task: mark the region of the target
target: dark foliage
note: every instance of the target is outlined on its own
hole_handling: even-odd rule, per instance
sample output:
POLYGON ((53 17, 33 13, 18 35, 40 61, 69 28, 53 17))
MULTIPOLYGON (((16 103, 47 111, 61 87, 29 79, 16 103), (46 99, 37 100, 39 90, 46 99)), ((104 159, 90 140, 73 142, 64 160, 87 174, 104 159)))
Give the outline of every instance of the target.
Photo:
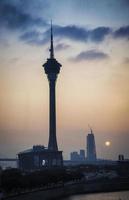
POLYGON ((55 187, 58 185, 62 185, 66 182, 71 181, 76 181, 80 180, 83 176, 79 170, 72 170, 68 171, 65 169, 45 169, 40 171, 36 171, 29 173, 24 173, 17 169, 9 169, 3 171, 1 177, 2 183, 2 187, 4 191, 8 193, 9 192, 15 191, 18 192, 26 190, 30 190, 35 188, 46 187, 55 187))

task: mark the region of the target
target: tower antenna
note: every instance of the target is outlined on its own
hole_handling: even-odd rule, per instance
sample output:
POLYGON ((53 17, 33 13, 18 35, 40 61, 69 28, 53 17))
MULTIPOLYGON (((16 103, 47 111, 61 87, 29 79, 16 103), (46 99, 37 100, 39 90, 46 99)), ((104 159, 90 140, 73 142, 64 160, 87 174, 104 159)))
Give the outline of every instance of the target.
POLYGON ((54 57, 54 53, 53 40, 53 32, 52 23, 52 19, 51 22, 51 40, 50 51, 49 49, 50 53, 50 58, 53 59, 54 57))
POLYGON ((88 123, 88 126, 91 132, 92 135, 93 133, 93 131, 90 125, 88 123))

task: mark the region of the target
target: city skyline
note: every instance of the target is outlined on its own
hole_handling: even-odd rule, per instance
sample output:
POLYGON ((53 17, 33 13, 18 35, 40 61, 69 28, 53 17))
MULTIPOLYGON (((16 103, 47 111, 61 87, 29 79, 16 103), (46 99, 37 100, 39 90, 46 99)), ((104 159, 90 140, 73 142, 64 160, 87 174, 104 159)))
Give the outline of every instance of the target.
POLYGON ((101 1, 96 0, 94 2, 81 0, 68 0, 59 2, 47 0, 43 1, 30 1, 0 0, 0 28, 0 84, 1 96, 0 107, 1 111, 0 116, 0 157, 8 155, 13 158, 19 151, 29 148, 34 145, 39 144, 47 146, 48 136, 48 84, 42 70, 42 64, 48 56, 48 50, 50 33, 50 20, 53 20, 55 55, 63 66, 57 86, 57 132, 59 149, 63 150, 65 159, 68 158, 68 154, 76 149, 85 149, 85 137, 88 131, 88 123, 92 124, 96 140, 97 154, 98 158, 117 159, 118 154, 123 154, 129 158, 129 149, 128 145, 129 133, 129 96, 128 92, 129 88, 129 25, 128 21, 129 15, 129 4, 127 0, 101 1), (105 141, 111 141, 110 147, 105 146, 105 141))

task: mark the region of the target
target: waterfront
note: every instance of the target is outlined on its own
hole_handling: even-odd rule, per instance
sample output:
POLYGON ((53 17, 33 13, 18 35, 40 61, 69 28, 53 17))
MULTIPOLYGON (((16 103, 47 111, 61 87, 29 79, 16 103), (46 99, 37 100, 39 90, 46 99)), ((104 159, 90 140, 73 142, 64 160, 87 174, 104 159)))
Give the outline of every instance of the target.
POLYGON ((64 200, 129 200, 129 191, 121 191, 119 192, 113 192, 103 193, 87 194, 77 195, 61 199, 64 200))
POLYGON ((0 161, 0 167, 1 165, 2 169, 11 168, 17 168, 17 162, 15 161, 0 161))

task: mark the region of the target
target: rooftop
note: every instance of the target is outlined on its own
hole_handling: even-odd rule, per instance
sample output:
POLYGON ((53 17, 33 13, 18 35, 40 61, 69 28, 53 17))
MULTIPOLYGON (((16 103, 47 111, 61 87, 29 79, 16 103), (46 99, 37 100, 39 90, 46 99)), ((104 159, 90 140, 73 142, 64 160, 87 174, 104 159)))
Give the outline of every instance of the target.
POLYGON ((34 152, 39 152, 48 150, 45 146, 41 145, 34 145, 33 148, 28 149, 18 153, 19 154, 29 153, 34 152))

